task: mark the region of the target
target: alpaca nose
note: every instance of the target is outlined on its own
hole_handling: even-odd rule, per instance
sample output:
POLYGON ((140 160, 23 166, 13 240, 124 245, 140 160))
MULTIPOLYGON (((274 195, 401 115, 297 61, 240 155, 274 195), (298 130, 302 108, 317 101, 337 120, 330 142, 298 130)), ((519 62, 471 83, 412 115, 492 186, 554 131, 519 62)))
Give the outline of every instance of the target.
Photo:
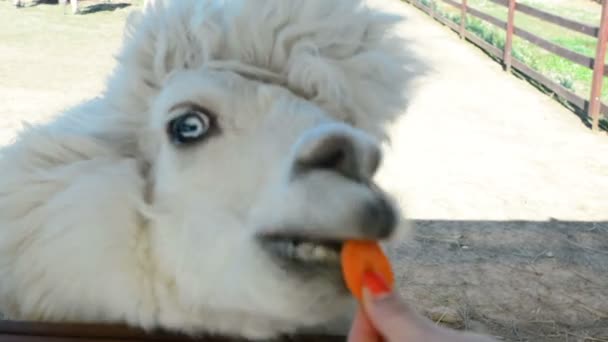
POLYGON ((306 132, 298 145, 295 162, 296 170, 300 172, 323 171, 335 172, 349 179, 360 182, 364 182, 372 178, 381 162, 381 153, 379 145, 372 137, 361 131, 344 124, 327 124, 306 132))

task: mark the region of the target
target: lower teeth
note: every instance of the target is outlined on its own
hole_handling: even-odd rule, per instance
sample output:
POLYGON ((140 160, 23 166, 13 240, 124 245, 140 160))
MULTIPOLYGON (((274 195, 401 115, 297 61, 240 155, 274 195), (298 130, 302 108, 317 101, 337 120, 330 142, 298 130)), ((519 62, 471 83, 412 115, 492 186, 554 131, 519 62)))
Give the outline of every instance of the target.
POLYGON ((290 258, 308 262, 335 262, 339 260, 339 256, 337 252, 322 245, 315 244, 311 243, 298 243, 300 244, 287 243, 286 250, 286 256, 290 258))

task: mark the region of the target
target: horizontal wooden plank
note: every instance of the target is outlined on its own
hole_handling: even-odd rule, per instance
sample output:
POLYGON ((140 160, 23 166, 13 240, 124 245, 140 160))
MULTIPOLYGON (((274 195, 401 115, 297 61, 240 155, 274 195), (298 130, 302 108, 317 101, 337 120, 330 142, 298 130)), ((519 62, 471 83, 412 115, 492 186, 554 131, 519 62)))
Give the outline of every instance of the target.
POLYGON ((472 7, 467 7, 467 13, 472 15, 478 18, 486 21, 502 29, 506 29, 507 24, 506 22, 495 17, 491 15, 487 14, 472 7))
MULTIPOLYGON (((597 37, 599 32, 599 27, 580 22, 550 13, 533 7, 519 2, 517 2, 515 10, 553 24, 587 35, 594 37, 597 37)), ((491 2, 504 7, 508 7, 508 0, 489 0, 491 2)))
POLYGON ((411 0, 410 4, 428 14, 431 15, 431 9, 428 7, 419 2, 419 0, 411 0))
POLYGON ((51 323, 16 321, 0 321, 0 333, 4 334, 19 335, 70 337, 105 338, 116 338, 133 339, 133 338, 154 340, 163 339, 175 339, 177 335, 162 333, 147 333, 141 330, 121 325, 109 324, 51 323))
MULTIPOLYGON (((194 339, 187 336, 158 331, 149 333, 122 325, 108 324, 68 323, 48 323, 13 321, 6 321, 0 320, 0 337, 11 336, 15 338, 20 336, 32 338, 32 341, 55 341, 52 339, 63 339, 60 341, 71 339, 75 342, 89 340, 135 341, 173 341, 192 342, 196 341, 201 342, 246 342, 246 340, 227 337, 216 336, 202 337, 194 339)), ((344 341, 346 337, 326 335, 303 335, 291 336, 275 340, 278 342, 282 341, 289 342, 303 342, 324 341, 333 342, 344 341)), ((5 339, 0 339, 0 341, 5 341, 5 339)))
POLYGON ((503 51, 497 47, 490 44, 470 31, 466 31, 465 34, 465 38, 467 39, 482 49, 489 53, 493 56, 501 60, 503 59, 503 51))
MULTIPOLYGON (((460 30, 459 29, 459 26, 448 18, 447 18, 443 16, 439 13, 434 13, 436 14, 432 17, 441 23, 456 31, 460 30)), ((427 13, 427 14, 431 15, 431 10, 430 8, 423 5, 416 0, 412 0, 410 3, 427 13)), ((448 0, 442 0, 444 1, 448 1, 452 2, 454 1, 448 0)))
MULTIPOLYGON (((486 13, 469 6, 467 6, 467 13, 501 28, 505 29, 507 24, 503 21, 497 18, 486 13)), ((461 4, 453 0, 441 0, 441 1, 454 7, 460 9, 461 4)))
MULTIPOLYGON (((508 7, 509 5, 509 1, 507 0, 488 0, 496 4, 504 7, 508 7)), ((516 4, 519 5, 519 4, 520 3, 516 4)))
MULTIPOLYGON (((483 50, 487 52, 493 56, 502 60, 503 55, 503 51, 497 47, 490 44, 479 37, 471 31, 465 31, 465 38, 473 43, 483 50)), ((470 7, 467 7, 467 12, 472 10, 471 14, 487 21, 489 15, 470 7)), ((453 0, 441 0, 444 2, 456 8, 460 9, 461 4, 453 0)), ((498 18, 491 17, 490 20, 495 20, 493 23, 498 26, 506 26, 506 22, 501 22, 498 18)), ((448 24, 454 31, 459 32, 459 26, 452 22, 453 26, 448 24)))
POLYGON ((111 339, 102 339, 80 338, 54 337, 33 336, 13 335, 6 335, 0 334, 0 341, 3 342, 137 342, 137 340, 111 339))
MULTIPOLYGON (((569 102, 580 109, 586 114, 589 105, 589 101, 574 93, 552 80, 533 69, 519 60, 513 59, 511 64, 522 73, 538 82, 569 102)), ((600 108, 600 112, 604 115, 608 117, 608 105, 604 103, 601 103, 600 108)))
MULTIPOLYGON (((594 58, 581 54, 560 46, 536 35, 530 32, 517 27, 515 27, 514 34, 540 47, 561 57, 593 70, 594 62, 594 58)), ((604 70, 604 76, 608 76, 608 65, 605 65, 604 70)))
POLYGON ((559 96, 565 99, 576 106, 584 110, 588 104, 588 101, 570 91, 554 81, 520 61, 513 58, 512 62, 512 66, 516 69, 530 77, 552 91, 559 96))
POLYGON ((449 27, 455 31, 458 31, 459 29, 459 25, 458 25, 448 18, 445 17, 438 13, 437 14, 435 17, 435 19, 436 19, 445 25, 449 27))
MULTIPOLYGON (((518 11, 537 18, 543 20, 543 21, 552 23, 561 27, 569 29, 592 37, 598 37, 599 27, 594 26, 583 23, 573 20, 549 13, 522 3, 517 3, 516 7, 516 11, 518 11)), ((501 0, 490 0, 494 2, 501 0)))
MULTIPOLYGON (((461 3, 451 0, 442 0, 443 2, 452 6, 456 8, 460 9, 461 5, 461 3)), ((463 0, 459 0, 461 1, 463 0)))
POLYGON ((521 28, 515 27, 514 34, 542 48, 559 56, 567 59, 573 62, 591 69, 593 68, 594 60, 592 57, 589 57, 579 53, 575 52, 556 44, 549 41, 521 28))

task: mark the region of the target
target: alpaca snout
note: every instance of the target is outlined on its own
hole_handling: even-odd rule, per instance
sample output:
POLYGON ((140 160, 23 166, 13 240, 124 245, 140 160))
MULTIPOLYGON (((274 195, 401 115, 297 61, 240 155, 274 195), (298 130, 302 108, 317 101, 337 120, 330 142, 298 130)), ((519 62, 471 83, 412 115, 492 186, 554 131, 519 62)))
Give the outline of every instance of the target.
POLYGON ((382 157, 379 145, 373 138, 364 132, 342 123, 332 123, 316 127, 305 132, 296 146, 294 162, 294 174, 323 171, 336 173, 351 180, 359 182, 368 182, 373 176, 378 168, 382 157))
POLYGON ((376 239, 380 239, 378 240, 389 238, 395 230, 398 222, 398 216, 399 214, 395 206, 384 196, 378 196, 375 200, 366 202, 363 207, 359 212, 360 228, 361 226, 362 234, 365 238, 376 239))
POLYGON ((398 209, 388 194, 377 187, 373 180, 382 158, 380 144, 373 137, 362 131, 342 123, 331 123, 317 126, 304 132, 293 146, 289 162, 289 173, 286 178, 281 178, 280 187, 271 187, 257 203, 255 210, 255 222, 261 222, 262 231, 272 234, 278 231, 282 234, 297 235, 333 240, 340 240, 356 238, 381 240, 391 237, 396 230, 401 217, 398 209))

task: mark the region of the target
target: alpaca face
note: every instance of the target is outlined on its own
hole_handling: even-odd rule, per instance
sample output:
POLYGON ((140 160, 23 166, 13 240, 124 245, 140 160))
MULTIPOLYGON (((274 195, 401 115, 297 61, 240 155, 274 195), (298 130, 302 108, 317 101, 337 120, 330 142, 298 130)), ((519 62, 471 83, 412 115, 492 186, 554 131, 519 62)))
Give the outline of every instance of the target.
POLYGON ((176 73, 166 83, 152 107, 149 130, 143 140, 153 149, 150 199, 153 209, 151 224, 152 252, 159 265, 159 272, 172 282, 172 290, 182 306, 191 308, 193 313, 211 311, 228 313, 237 312, 291 325, 304 326, 322 323, 350 309, 350 298, 341 277, 339 255, 341 242, 350 238, 383 239, 391 235, 397 223, 398 214, 388 198, 371 181, 380 161, 379 144, 364 132, 337 121, 320 108, 280 87, 250 80, 231 72, 202 69, 176 73))

